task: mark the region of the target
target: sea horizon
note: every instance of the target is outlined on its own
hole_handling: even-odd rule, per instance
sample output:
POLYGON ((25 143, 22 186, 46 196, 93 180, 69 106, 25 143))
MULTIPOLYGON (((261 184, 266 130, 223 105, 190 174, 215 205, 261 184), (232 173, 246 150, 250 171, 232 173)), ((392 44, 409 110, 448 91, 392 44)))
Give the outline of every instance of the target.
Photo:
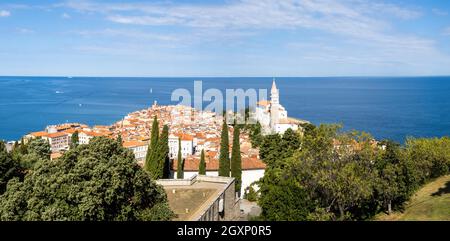
MULTIPOLYGON (((280 91, 280 100, 292 117, 310 121, 314 124, 329 123, 340 123, 344 125, 344 130, 356 130, 368 132, 378 139, 390 139, 403 143, 408 136, 417 137, 438 137, 447 136, 450 129, 450 102, 446 97, 450 86, 450 77, 443 76, 427 77, 360 77, 353 76, 349 77, 275 77, 280 91)), ((171 92, 178 88, 193 90, 193 80, 203 80, 204 89, 213 88, 224 90, 228 88, 256 89, 263 88, 269 89, 273 77, 72 77, 62 76, 58 77, 34 76, 10 76, 0 78, 0 86, 2 90, 0 122, 0 139, 16 140, 30 132, 42 130, 48 125, 70 122, 77 122, 92 125, 110 125, 119 120, 129 113, 150 107, 155 100, 161 105, 178 104, 170 101, 171 92)))

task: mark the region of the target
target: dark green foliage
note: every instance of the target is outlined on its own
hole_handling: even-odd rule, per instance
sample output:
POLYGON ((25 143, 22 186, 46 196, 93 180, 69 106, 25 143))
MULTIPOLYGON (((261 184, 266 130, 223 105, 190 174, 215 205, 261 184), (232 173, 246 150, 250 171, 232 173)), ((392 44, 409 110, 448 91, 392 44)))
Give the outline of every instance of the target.
POLYGON ((292 156, 294 152, 298 150, 300 147, 301 142, 300 141, 300 136, 298 132, 296 132, 289 128, 290 129, 287 129, 283 135, 281 144, 283 149, 287 156, 292 156))
POLYGON ((242 161, 240 147, 240 129, 236 124, 233 131, 233 143, 231 157, 231 177, 235 177, 235 190, 239 195, 239 197, 241 192, 242 174, 242 161))
POLYGON ((203 149, 201 152, 201 156, 199 166, 199 174, 202 175, 206 175, 206 169, 205 154, 203 149))
POLYGON ((170 174, 170 169, 169 148, 168 144, 169 132, 169 127, 166 125, 164 125, 161 135, 159 139, 159 144, 158 142, 159 149, 158 151, 159 155, 158 159, 160 162, 159 167, 158 167, 160 171, 160 177, 158 178, 169 178, 170 174))
POLYGON ((316 126, 310 123, 303 123, 298 126, 300 126, 302 130, 304 135, 311 135, 313 130, 317 127, 316 126))
POLYGON ((159 124, 156 116, 155 115, 153 122, 151 132, 151 139, 148 148, 146 159, 144 166, 145 170, 147 170, 154 179, 158 178, 160 174, 160 165, 158 149, 159 133, 159 124))
POLYGON ((11 154, 7 152, 4 142, 0 141, 0 195, 4 192, 6 188, 6 184, 7 184, 9 180, 15 177, 22 177, 21 168, 18 162, 12 158, 11 154))
POLYGON ((264 220, 273 221, 297 221, 310 220, 309 216, 314 210, 314 202, 309 198, 307 190, 301 186, 295 184, 295 177, 281 177, 278 170, 269 169, 266 172, 264 177, 261 182, 261 196, 258 200, 258 204, 262 207, 262 212, 261 216, 264 220))
POLYGON ((169 170, 165 170, 165 168, 169 168, 169 127, 166 125, 164 125, 161 135, 158 141, 157 156, 155 162, 156 166, 155 167, 155 172, 153 176, 156 179, 160 179, 166 176, 167 179, 168 175, 168 171, 171 171, 169 170))
POLYGON ((303 128, 303 137, 292 131, 287 131, 282 138, 278 135, 265 136, 261 145, 260 156, 268 166, 264 177, 260 182, 260 197, 258 201, 263 210, 261 218, 269 220, 358 220, 369 219, 379 212, 396 210, 401 209, 419 187, 433 178, 449 173, 450 161, 450 138, 432 139, 408 139, 404 147, 389 141, 384 141, 377 146, 373 144, 371 136, 365 133, 352 132, 344 133, 340 132, 341 126, 337 125, 321 125, 317 127, 306 124, 303 128), (308 200, 307 204, 300 206, 303 200, 308 200), (294 196, 299 196, 302 200, 297 200, 294 196))
POLYGON ((121 136, 120 132, 117 137, 117 141, 121 146, 123 143, 122 134, 121 136))
POLYGON ((76 131, 72 134, 71 138, 71 142, 70 147, 71 149, 76 148, 79 144, 79 133, 80 132, 76 131))
POLYGON ((254 202, 258 200, 258 192, 252 187, 254 186, 250 186, 246 188, 244 195, 244 199, 245 199, 251 202, 254 202))
POLYGON ((26 171, 33 169, 36 164, 40 162, 44 162, 50 160, 51 151, 49 143, 43 139, 32 139, 26 144, 22 144, 18 152, 13 151, 13 158, 19 162, 22 168, 26 171))
POLYGON ((219 173, 218 171, 219 176, 229 177, 230 175, 230 167, 229 146, 229 138, 228 127, 225 118, 222 126, 221 139, 220 149, 219 164, 219 173))
POLYGON ((184 177, 184 159, 182 158, 181 145, 181 139, 179 139, 179 146, 177 158, 177 179, 183 179, 184 177))
POLYGON ((258 121, 257 123, 253 125, 249 125, 250 127, 250 134, 249 132, 250 139, 252 146, 253 147, 255 148, 260 146, 263 138, 262 133, 262 128, 260 123, 258 121))
POLYGON ((300 136, 296 131, 295 133, 292 129, 288 129, 282 137, 278 134, 268 135, 263 137, 260 147, 260 156, 263 161, 270 167, 274 167, 278 165, 283 165, 282 160, 292 156, 294 152, 300 148, 300 136))
POLYGON ((284 153, 282 149, 280 144, 281 142, 281 136, 278 134, 273 134, 275 135, 270 135, 264 136, 260 146, 260 156, 264 163, 265 163, 270 167, 274 167, 277 162, 282 160, 289 156, 282 154, 284 153))
POLYGON ((33 139, 35 140, 31 140, 27 145, 27 153, 30 154, 35 154, 41 158, 44 159, 50 159, 51 152, 50 145, 47 140, 41 139, 33 139))
POLYGON ((149 174, 143 170, 135 163, 133 153, 121 147, 117 141, 104 138, 94 138, 89 145, 80 146, 67 152, 57 161, 38 162, 32 171, 26 175, 23 182, 13 178, 8 184, 7 190, 0 198, 0 220, 93 220, 98 221, 105 220, 170 220, 173 216, 172 211, 168 208, 166 195, 162 187, 153 182, 149 174))

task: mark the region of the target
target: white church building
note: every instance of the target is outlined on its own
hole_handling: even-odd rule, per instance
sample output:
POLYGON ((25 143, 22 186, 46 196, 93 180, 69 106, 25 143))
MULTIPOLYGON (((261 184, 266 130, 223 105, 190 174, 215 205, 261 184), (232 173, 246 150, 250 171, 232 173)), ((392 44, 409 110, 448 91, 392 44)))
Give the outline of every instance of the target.
POLYGON ((289 118, 286 110, 280 103, 279 97, 280 95, 279 90, 276 85, 275 79, 274 78, 272 85, 270 96, 270 101, 266 100, 262 100, 258 102, 255 111, 255 118, 261 125, 265 134, 269 134, 274 133, 283 134, 286 130, 291 129, 295 131, 299 129, 298 125, 302 122, 294 119, 289 118))

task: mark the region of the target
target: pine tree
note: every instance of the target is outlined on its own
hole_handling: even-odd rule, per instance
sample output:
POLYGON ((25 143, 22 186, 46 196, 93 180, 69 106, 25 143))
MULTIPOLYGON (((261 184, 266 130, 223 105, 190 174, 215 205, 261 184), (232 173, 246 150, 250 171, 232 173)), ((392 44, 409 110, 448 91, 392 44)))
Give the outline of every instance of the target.
POLYGON ((184 159, 182 158, 181 145, 181 138, 179 138, 179 144, 177 165, 177 179, 183 179, 184 177, 184 159))
POLYGON ((159 126, 158 121, 156 116, 155 115, 153 122, 151 132, 151 140, 149 145, 148 148, 145 165, 144 164, 145 170, 146 170, 150 173, 153 179, 157 178, 159 174, 158 167, 159 163, 158 158, 158 150, 159 130, 159 126))
POLYGON ((76 148, 79 144, 79 133, 80 132, 76 131, 72 134, 71 139, 71 143, 70 148, 72 149, 76 148))
POLYGON ((206 169, 205 154, 203 149, 201 152, 201 156, 199 166, 199 175, 206 175, 206 169))
POLYGON ((158 164, 158 179, 164 178, 168 178, 169 174, 170 174, 169 165, 169 148, 168 143, 169 131, 169 127, 166 125, 164 125, 161 135, 158 142, 158 160, 157 158, 158 164))
POLYGON ((231 176, 235 178, 235 191, 239 193, 240 196, 241 185, 242 179, 241 181, 242 172, 242 168, 241 166, 242 164, 240 146, 240 133, 239 126, 235 124, 233 134, 233 143, 231 157, 231 176))
POLYGON ((220 156, 219 157, 219 176, 229 177, 230 175, 230 169, 229 148, 228 126, 225 119, 224 119, 221 136, 220 156))

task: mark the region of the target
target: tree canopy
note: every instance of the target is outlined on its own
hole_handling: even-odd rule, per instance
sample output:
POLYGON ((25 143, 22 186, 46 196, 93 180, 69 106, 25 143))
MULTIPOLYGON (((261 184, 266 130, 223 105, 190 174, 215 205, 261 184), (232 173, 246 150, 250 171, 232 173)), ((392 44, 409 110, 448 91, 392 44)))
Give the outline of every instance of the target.
POLYGON ((220 150, 219 161, 219 170, 218 172, 219 176, 229 177, 230 175, 230 166, 229 145, 229 139, 228 126, 225 119, 224 119, 222 127, 221 136, 220 150))
POLYGON ((7 190, 0 196, 0 220, 91 220, 95 221, 106 220, 168 220, 173 217, 173 213, 168 207, 166 195, 162 187, 158 185, 151 179, 150 175, 137 165, 132 152, 124 148, 116 141, 101 137, 91 139, 91 144, 79 146, 67 152, 57 161, 42 161, 37 163, 22 181, 17 178, 12 179, 7 186, 7 190))
POLYGON ((234 125, 233 136, 233 143, 231 157, 231 176, 235 178, 235 188, 236 192, 241 193, 242 173, 242 162, 240 146, 240 129, 238 125, 234 125))
POLYGON ((369 219, 379 212, 390 212, 396 209, 401 209, 405 203, 418 188, 432 178, 448 174, 450 165, 450 138, 417 139, 409 138, 404 146, 390 141, 384 141, 377 144, 369 134, 355 131, 343 132, 340 125, 326 125, 314 126, 309 124, 303 127, 303 135, 298 135, 292 131, 286 131, 284 135, 272 135, 264 136, 261 145, 260 156, 267 165, 265 175, 260 181, 260 196, 258 201, 263 210, 262 218, 266 220, 358 220, 369 219))

